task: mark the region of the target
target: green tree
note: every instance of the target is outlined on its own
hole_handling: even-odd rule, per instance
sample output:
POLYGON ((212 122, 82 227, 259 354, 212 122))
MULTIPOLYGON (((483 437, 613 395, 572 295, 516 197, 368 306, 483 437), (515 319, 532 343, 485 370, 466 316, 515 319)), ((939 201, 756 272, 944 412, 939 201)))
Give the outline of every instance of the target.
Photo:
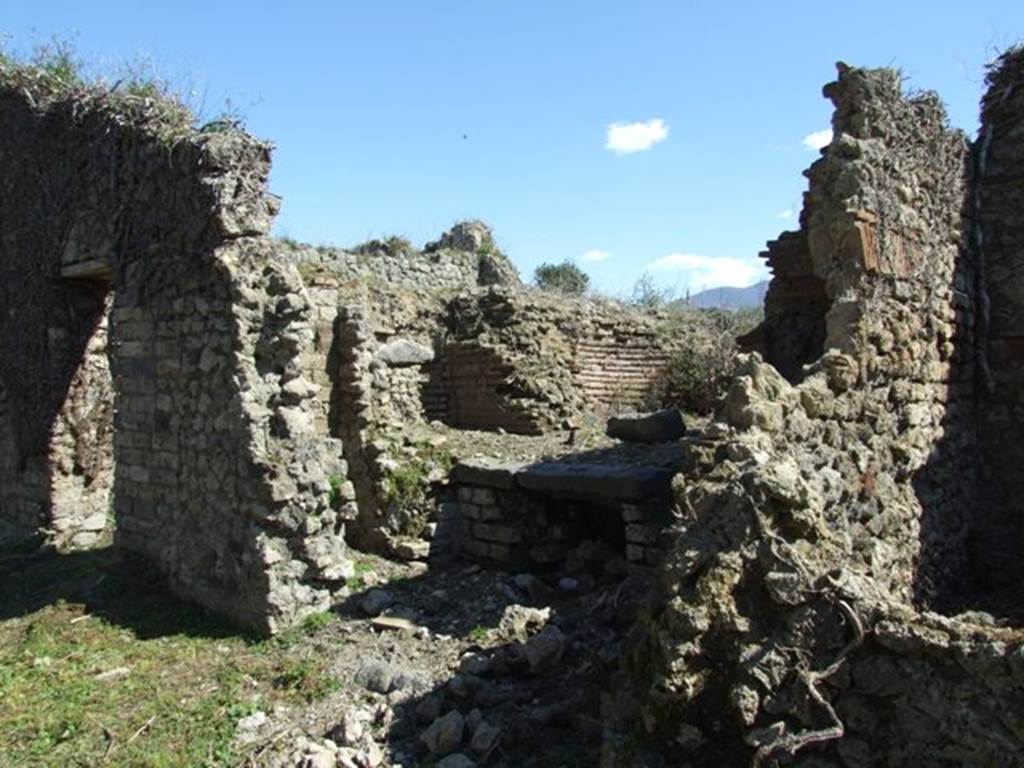
POLYGON ((568 260, 558 264, 544 263, 537 267, 534 274, 534 282, 542 290, 577 296, 582 295, 586 292, 589 284, 589 276, 577 266, 568 260))

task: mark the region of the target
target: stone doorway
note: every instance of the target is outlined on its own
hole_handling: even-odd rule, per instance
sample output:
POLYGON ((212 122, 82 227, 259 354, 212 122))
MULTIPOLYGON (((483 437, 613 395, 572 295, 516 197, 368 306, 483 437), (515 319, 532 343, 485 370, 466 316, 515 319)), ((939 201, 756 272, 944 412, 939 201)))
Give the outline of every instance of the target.
POLYGON ((53 303, 47 322, 47 335, 51 359, 61 361, 59 386, 54 393, 56 399, 64 391, 63 399, 57 406, 48 436, 49 510, 44 527, 47 538, 60 550, 91 548, 109 537, 113 528, 112 502, 113 472, 114 397, 108 347, 110 310, 113 296, 110 270, 99 261, 64 269, 56 289, 61 301, 53 303))

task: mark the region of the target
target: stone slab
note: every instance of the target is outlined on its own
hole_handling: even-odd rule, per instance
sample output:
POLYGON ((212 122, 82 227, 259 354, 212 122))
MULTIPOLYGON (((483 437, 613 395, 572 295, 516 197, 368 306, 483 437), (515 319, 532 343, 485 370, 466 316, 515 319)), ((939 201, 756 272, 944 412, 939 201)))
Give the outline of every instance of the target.
POLYGON ((492 458, 480 457, 465 459, 459 462, 452 471, 452 478, 457 484, 479 486, 503 490, 512 490, 515 486, 515 477, 526 465, 521 463, 500 461, 492 458))
POLYGON ((668 495, 674 471, 670 469, 646 467, 619 466, 600 464, 547 462, 530 466, 519 472, 515 478, 519 487, 527 490, 573 498, 613 501, 634 501, 656 496, 668 495))

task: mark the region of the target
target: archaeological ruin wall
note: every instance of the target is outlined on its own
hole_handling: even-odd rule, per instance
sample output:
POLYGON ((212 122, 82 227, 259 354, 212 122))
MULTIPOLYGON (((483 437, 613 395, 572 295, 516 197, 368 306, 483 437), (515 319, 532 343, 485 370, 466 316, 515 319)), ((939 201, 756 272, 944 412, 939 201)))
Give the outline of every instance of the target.
MULTIPOLYGON (((810 169, 800 234, 771 245, 775 309, 752 340, 763 352, 744 356, 715 420, 700 436, 686 440, 687 465, 675 481, 677 540, 668 559, 662 587, 628 656, 627 673, 605 707, 605 766, 649 765, 796 764, 859 766, 925 764, 1014 764, 1024 752, 1019 630, 1005 625, 1014 615, 975 588, 977 570, 996 563, 979 561, 971 542, 990 527, 979 471, 1012 477, 1015 470, 979 466, 979 414, 1002 404, 983 396, 986 295, 993 287, 970 245, 974 158, 965 136, 950 129, 935 94, 902 95, 899 73, 839 66, 839 79, 824 90, 835 106, 832 143, 810 169), (817 359, 806 361, 805 328, 788 328, 784 316, 800 317, 804 310, 781 300, 794 277, 819 281, 824 291, 824 336, 817 359)), ((1016 211, 981 207, 991 246, 1018 227, 1016 211)), ((1005 158, 1019 157, 1005 128, 1020 123, 1001 112, 1005 158)), ((1013 378, 1004 358, 995 377, 1013 378)), ((992 337, 988 366, 999 355, 992 337)))
POLYGON ((336 483, 340 516, 347 521, 349 540, 361 547, 394 554, 400 537, 417 537, 444 501, 433 497, 432 484, 444 480, 454 458, 443 444, 445 430, 474 430, 532 435, 575 428, 590 414, 649 401, 674 348, 663 316, 585 300, 571 299, 521 287, 511 263, 497 250, 490 229, 480 222, 462 222, 419 251, 401 240, 374 241, 350 250, 286 245, 285 256, 298 264, 314 314, 314 381, 318 384, 316 425, 343 442, 347 481, 336 483), (395 477, 405 484, 415 477, 423 493, 396 493, 395 477))
POLYGON ((276 257, 274 243, 266 236, 278 203, 266 190, 271 147, 235 130, 196 131, 178 106, 158 99, 63 83, 44 71, 2 63, 0 71, 0 261, 2 268, 2 416, 6 423, 0 460, 0 529, 8 541, 43 527, 56 544, 87 545, 113 519, 117 544, 146 557, 165 574, 174 590, 257 631, 270 632, 330 603, 331 586, 351 573, 339 520, 330 505, 327 476, 342 451, 316 430, 316 385, 311 376, 312 311, 296 268, 276 257))
POLYGON ((971 543, 973 558, 986 567, 976 569, 980 589, 1002 593, 1017 591, 1024 576, 1024 564, 1020 555, 1024 540, 1024 358, 1024 156, 1024 51, 1018 50, 1003 56, 989 74, 987 93, 982 103, 982 126, 975 150, 977 185, 971 201, 975 223, 967 235, 979 272, 984 275, 978 330, 984 345, 980 383, 986 394, 979 431, 986 458, 983 481, 987 503, 980 504, 971 543))
POLYGON ((582 414, 656 406, 658 386, 674 353, 681 347, 664 315, 625 308, 621 305, 536 292, 494 290, 461 295, 450 304, 450 336, 447 346, 450 391, 449 422, 463 428, 501 428, 526 435, 570 426, 582 414))
POLYGON ((803 377, 803 367, 818 359, 824 351, 826 327, 825 315, 830 305, 822 279, 815 274, 805 230, 782 233, 779 238, 769 243, 767 249, 760 254, 772 274, 764 304, 765 320, 755 329, 737 340, 742 351, 758 351, 776 367, 788 381, 795 383, 803 377))

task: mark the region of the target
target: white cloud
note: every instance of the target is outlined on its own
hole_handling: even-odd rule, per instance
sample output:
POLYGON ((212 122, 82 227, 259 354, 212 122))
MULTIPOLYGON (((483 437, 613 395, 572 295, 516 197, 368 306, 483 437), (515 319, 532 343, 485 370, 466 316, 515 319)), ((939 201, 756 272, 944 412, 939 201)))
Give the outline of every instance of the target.
POLYGON ((616 122, 608 126, 605 148, 618 154, 628 154, 647 150, 668 136, 669 128, 660 117, 649 120, 628 123, 616 122))
POLYGON ((793 217, 794 213, 793 209, 788 209, 781 211, 777 214, 777 218, 782 219, 789 219, 793 217))
POLYGON ((657 259, 649 264, 647 268, 656 272, 678 272, 683 287, 696 291, 711 288, 725 286, 745 287, 765 278, 764 269, 760 262, 729 257, 714 257, 683 253, 673 253, 657 259))
POLYGON ((804 137, 802 142, 805 147, 812 150, 819 150, 827 146, 831 143, 833 136, 831 128, 827 128, 822 130, 813 132, 804 137))
POLYGON ((579 259, 584 262, 588 262, 593 263, 605 261, 611 258, 612 254, 606 251, 595 249, 584 252, 579 259))

